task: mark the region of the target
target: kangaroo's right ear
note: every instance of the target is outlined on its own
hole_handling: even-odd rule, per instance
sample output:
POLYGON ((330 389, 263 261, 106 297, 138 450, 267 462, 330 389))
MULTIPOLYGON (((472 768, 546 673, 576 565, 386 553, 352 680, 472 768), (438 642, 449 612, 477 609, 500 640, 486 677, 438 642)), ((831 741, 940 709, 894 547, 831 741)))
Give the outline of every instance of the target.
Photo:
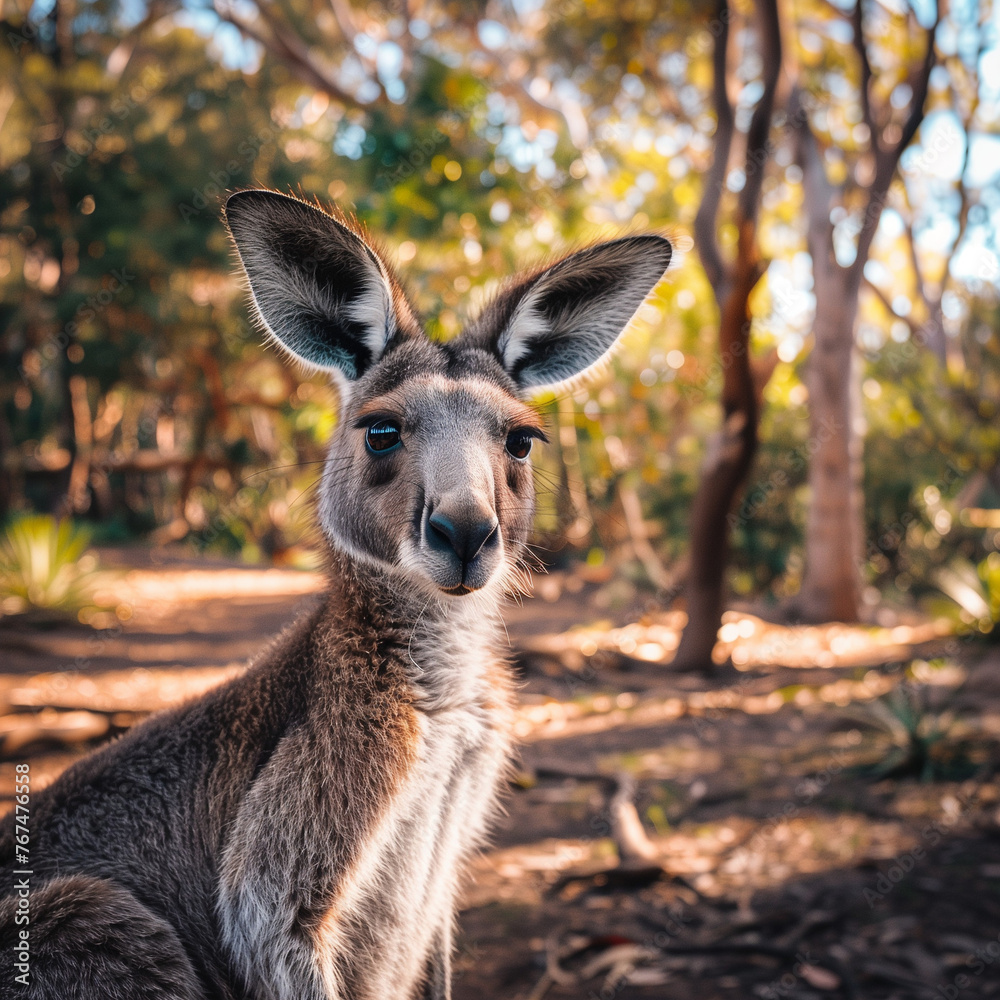
POLYGON ((502 291, 462 336, 466 344, 493 352, 520 390, 527 392, 569 383, 606 357, 645 299, 665 273, 672 257, 672 244, 658 235, 635 235, 583 249, 502 291))
POLYGON ((225 205, 225 218, 250 286, 256 314, 270 334, 295 357, 310 366, 340 374, 350 380, 358 378, 382 356, 391 342, 420 334, 417 321, 388 265, 360 234, 318 208, 288 196, 265 190, 246 190, 231 195, 225 205))

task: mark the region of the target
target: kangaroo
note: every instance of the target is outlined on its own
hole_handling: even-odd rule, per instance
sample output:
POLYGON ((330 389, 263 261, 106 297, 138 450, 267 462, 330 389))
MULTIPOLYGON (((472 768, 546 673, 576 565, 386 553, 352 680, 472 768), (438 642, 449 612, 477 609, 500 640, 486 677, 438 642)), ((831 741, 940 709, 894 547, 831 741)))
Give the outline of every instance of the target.
POLYGON ((362 230, 342 216, 270 190, 244 190, 229 196, 224 214, 264 332, 292 358, 337 380, 341 405, 321 483, 317 515, 328 550, 329 586, 318 607, 295 624, 240 677, 179 708, 158 714, 76 764, 30 801, 30 875, 16 859, 12 816, 5 818, 0 843, 0 942, 4 963, 0 995, 38 1000, 442 1000, 449 997, 452 933, 463 866, 487 835, 511 754, 512 682, 497 636, 501 601, 521 573, 535 503, 529 452, 545 436, 529 395, 576 378, 604 358, 671 261, 671 244, 659 235, 635 235, 589 247, 508 285, 454 341, 428 340, 393 271, 362 230))

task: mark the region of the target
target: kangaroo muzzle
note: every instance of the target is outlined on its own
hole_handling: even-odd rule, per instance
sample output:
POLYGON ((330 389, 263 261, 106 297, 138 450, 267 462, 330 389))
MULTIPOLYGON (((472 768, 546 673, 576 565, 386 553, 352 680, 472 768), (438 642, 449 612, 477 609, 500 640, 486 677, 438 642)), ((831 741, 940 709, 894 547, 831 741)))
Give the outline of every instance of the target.
POLYGON ((493 510, 470 498, 444 498, 436 504, 428 504, 425 508, 423 522, 423 541, 429 551, 436 556, 435 565, 443 570, 436 580, 441 589, 454 595, 459 595, 479 589, 487 584, 502 559, 502 543, 499 520, 493 510))

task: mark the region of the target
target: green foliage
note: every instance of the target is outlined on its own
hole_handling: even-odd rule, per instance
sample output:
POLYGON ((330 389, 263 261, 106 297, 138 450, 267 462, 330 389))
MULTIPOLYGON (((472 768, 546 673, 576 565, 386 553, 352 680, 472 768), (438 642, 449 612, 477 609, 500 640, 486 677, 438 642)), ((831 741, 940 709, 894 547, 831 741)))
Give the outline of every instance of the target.
POLYGON ((924 781, 959 780, 969 777, 976 769, 975 756, 961 720, 949 706, 956 688, 964 682, 964 672, 961 667, 943 660, 919 661, 911 663, 904 680, 891 691, 862 709, 858 716, 888 734, 890 742, 883 758, 868 769, 874 779, 910 777, 924 781))
POLYGON ((997 638, 997 625, 1000 620, 1000 553, 992 552, 977 566, 966 559, 955 557, 948 564, 937 569, 931 579, 949 600, 942 609, 944 613, 956 620, 956 626, 961 631, 997 638))
POLYGON ((983 594, 989 610, 989 619, 993 627, 992 632, 996 632, 995 625, 1000 622, 1000 552, 991 552, 978 568, 978 572, 983 584, 983 594))
POLYGON ((76 617, 79 611, 92 604, 97 558, 88 549, 91 536, 87 529, 68 520, 58 520, 48 515, 22 515, 11 520, 0 537, 0 613, 8 615, 29 613, 35 617, 76 617))

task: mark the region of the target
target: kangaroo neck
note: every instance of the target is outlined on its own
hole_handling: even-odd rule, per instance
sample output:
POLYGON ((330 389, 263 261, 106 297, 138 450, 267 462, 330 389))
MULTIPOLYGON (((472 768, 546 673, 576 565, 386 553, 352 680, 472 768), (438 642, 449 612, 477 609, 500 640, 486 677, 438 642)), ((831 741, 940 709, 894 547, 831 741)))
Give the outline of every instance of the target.
POLYGON ((458 598, 448 598, 414 585, 403 573, 377 566, 336 548, 331 548, 328 561, 329 595, 321 613, 325 628, 337 641, 331 648, 347 644, 367 653, 374 669, 389 660, 396 662, 409 682, 414 705, 429 711, 480 701, 486 686, 497 682, 496 672, 501 660, 499 649, 503 632, 499 605, 502 595, 496 592, 471 594, 458 598))

